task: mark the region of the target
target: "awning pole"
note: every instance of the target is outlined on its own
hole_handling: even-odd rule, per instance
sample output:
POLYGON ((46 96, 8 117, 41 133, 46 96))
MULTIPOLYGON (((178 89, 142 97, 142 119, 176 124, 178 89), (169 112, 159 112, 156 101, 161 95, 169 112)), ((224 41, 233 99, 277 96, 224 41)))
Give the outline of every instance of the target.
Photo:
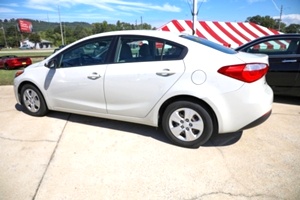
POLYGON ((196 29, 197 15, 198 14, 197 9, 198 5, 197 7, 197 0, 193 0, 193 14, 192 12, 193 20, 193 28, 192 32, 193 30, 193 35, 197 34, 196 33, 196 29))

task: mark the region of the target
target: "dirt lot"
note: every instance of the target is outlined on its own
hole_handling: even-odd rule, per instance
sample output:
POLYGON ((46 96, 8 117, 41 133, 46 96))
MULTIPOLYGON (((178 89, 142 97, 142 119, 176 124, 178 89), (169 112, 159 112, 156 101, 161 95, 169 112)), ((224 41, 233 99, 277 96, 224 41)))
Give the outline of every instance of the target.
POLYGON ((22 112, 22 108, 16 104, 12 86, 0 86, 0 148, 0 200, 52 200, 65 199, 69 200, 90 199, 182 199, 186 200, 237 199, 300 199, 300 99, 283 97, 276 99, 271 117, 264 124, 243 132, 223 135, 214 138, 198 149, 186 149, 171 145, 162 132, 152 127, 64 113, 52 112, 46 117, 38 118, 29 116, 22 112))

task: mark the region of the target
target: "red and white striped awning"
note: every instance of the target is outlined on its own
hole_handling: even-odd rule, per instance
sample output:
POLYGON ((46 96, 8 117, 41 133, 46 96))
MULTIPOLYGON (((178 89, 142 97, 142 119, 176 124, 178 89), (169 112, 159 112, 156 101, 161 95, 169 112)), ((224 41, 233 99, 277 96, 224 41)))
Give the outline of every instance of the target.
MULTIPOLYGON (((234 48, 235 48, 250 41, 260 37, 269 35, 282 34, 279 31, 272 29, 267 28, 254 23, 242 22, 229 22, 207 21, 199 21, 196 25, 196 29, 195 34, 200 37, 202 37, 220 44, 234 48)), ((179 33, 183 32, 187 32, 192 33, 193 26, 193 22, 190 20, 172 20, 172 21, 159 28, 158 30, 175 32, 179 33)), ((266 44, 266 48, 273 48, 272 46, 278 44, 266 44)))

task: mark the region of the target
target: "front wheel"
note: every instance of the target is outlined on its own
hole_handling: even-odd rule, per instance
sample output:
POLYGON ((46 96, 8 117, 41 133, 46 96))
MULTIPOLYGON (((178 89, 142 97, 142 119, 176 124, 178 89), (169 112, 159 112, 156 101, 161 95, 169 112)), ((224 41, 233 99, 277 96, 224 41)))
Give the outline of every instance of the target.
POLYGON ((41 93, 35 86, 28 84, 26 85, 24 85, 21 90, 22 105, 24 106, 27 113, 34 116, 44 116, 48 111, 45 101, 41 93))
POLYGON ((193 102, 185 101, 179 101, 171 104, 167 107, 163 115, 162 122, 162 127, 167 137, 175 144, 180 146, 192 148, 196 148, 204 144, 208 141, 211 136, 213 132, 213 122, 212 118, 209 113, 205 108, 198 104, 193 102))

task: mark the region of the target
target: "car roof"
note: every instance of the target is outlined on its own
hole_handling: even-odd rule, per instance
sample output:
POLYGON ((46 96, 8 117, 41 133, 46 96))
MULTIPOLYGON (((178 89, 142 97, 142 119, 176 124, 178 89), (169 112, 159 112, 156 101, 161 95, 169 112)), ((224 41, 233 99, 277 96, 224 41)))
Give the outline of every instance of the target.
POLYGON ((167 37, 171 35, 172 36, 177 36, 177 38, 180 34, 172 32, 165 31, 151 30, 123 30, 119 31, 113 31, 101 33, 90 36, 93 37, 103 36, 118 35, 141 35, 156 36, 167 37))
POLYGON ((178 33, 170 32, 166 31, 150 30, 123 30, 119 31, 113 31, 100 33, 89 36, 88 36, 77 41, 74 43, 78 43, 86 40, 95 38, 100 37, 110 36, 127 35, 138 35, 143 36, 156 37, 173 41, 175 40, 177 42, 184 44, 184 43, 186 40, 179 37, 182 34, 178 33))

